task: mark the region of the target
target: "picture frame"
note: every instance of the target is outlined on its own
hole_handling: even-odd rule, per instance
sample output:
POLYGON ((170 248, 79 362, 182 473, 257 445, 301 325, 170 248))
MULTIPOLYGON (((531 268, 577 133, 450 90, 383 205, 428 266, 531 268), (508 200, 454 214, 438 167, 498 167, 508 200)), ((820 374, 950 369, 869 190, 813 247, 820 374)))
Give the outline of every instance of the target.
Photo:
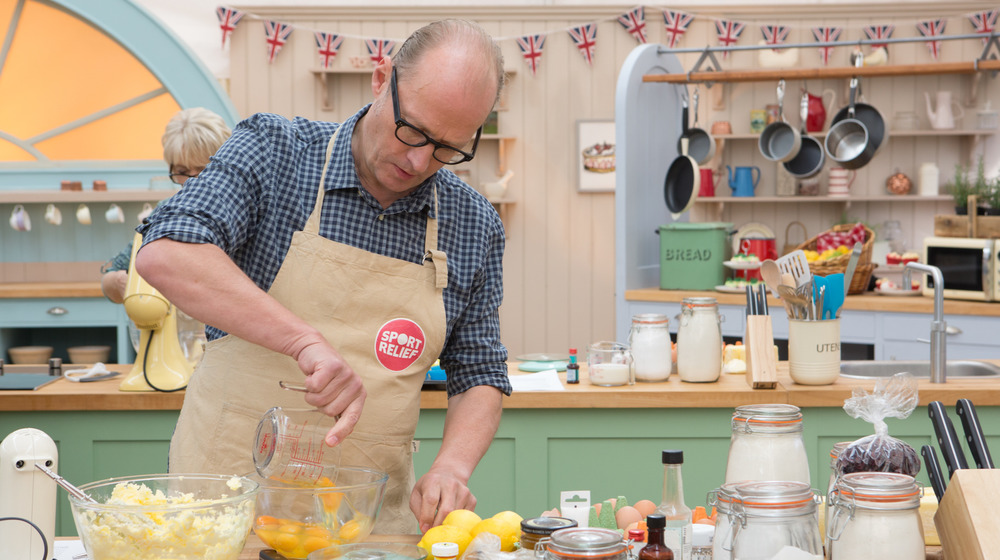
POLYGON ((615 192, 615 122, 611 120, 580 120, 576 122, 577 129, 575 151, 575 172, 577 179, 577 191, 584 193, 615 192))

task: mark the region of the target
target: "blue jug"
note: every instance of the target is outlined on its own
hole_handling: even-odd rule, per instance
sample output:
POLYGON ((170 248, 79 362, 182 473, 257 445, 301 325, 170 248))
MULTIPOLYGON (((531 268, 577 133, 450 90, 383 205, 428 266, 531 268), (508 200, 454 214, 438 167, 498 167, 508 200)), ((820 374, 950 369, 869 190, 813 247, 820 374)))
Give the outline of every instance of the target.
POLYGON ((735 176, 731 167, 727 165, 729 180, 729 185, 733 192, 733 197, 753 197, 755 189, 760 179, 760 169, 756 166, 748 166, 736 167, 735 176), (754 178, 754 171, 756 171, 756 178, 754 178))

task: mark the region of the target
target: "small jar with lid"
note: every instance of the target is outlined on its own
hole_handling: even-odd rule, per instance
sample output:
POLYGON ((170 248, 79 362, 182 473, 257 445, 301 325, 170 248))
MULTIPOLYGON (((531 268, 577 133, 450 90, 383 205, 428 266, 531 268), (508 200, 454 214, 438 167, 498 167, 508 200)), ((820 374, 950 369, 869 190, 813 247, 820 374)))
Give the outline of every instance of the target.
POLYGON ((435 542, 431 548, 431 555, 434 560, 454 560, 458 557, 459 551, 459 547, 457 543, 451 542, 435 542))
POLYGON ((709 297, 690 297, 682 299, 682 312, 677 335, 677 371, 681 380, 687 382, 713 382, 718 380, 722 370, 722 343, 721 322, 716 299, 709 297))
POLYGON ((785 404, 760 404, 737 407, 732 418, 732 432, 725 478, 726 483, 746 481, 797 481, 810 485, 810 468, 802 436, 802 414, 797 406, 785 404))
POLYGON ((634 361, 636 380, 642 382, 658 382, 667 380, 672 371, 672 363, 671 340, 669 330, 669 319, 666 315, 649 313, 633 315, 629 338, 629 345, 634 361))
MULTIPOLYGON (((757 481, 738 484, 732 497, 732 510, 729 515, 733 521, 733 530, 730 536, 730 547, 733 560, 753 560, 774 558, 780 552, 791 557, 813 557, 819 560, 823 556, 822 542, 818 526, 816 505, 818 500, 807 483, 787 481, 757 481), (789 549, 797 549, 798 553, 791 556, 789 549)), ((855 558, 876 558, 871 556, 859 556, 855 558)))
POLYGON ((862 558, 892 558, 896 560, 922 560, 926 557, 922 522, 919 513, 922 489, 911 475, 892 473, 862 472, 845 474, 838 481, 834 490, 830 493, 831 507, 831 517, 826 524, 831 560, 842 560, 862 558))
POLYGON ((579 523, 575 520, 563 517, 536 517, 538 518, 525 519, 521 521, 520 549, 534 550, 536 546, 541 540, 550 536, 553 532, 558 530, 577 527, 579 523))
POLYGON ((628 545, 619 532, 610 529, 574 527, 555 531, 549 536, 540 540, 539 545, 535 547, 535 556, 541 560, 627 560, 627 553, 628 545))

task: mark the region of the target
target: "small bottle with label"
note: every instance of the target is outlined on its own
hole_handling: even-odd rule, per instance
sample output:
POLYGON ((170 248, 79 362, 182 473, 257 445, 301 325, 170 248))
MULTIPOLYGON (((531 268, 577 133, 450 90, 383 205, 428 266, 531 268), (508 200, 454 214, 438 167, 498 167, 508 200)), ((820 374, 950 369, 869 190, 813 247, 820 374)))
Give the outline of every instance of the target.
POLYGON ((431 550, 431 554, 435 560, 454 560, 458 557, 459 547, 457 543, 447 542, 437 542, 432 545, 431 550))
POLYGON ((662 461, 664 468, 664 480, 662 500, 655 513, 665 516, 665 527, 664 542, 672 549, 677 560, 691 560, 692 552, 692 512, 684 502, 683 485, 681 471, 683 460, 683 450, 662 450, 662 461))
POLYGON ((664 543, 664 529, 666 525, 666 518, 661 514, 655 513, 647 516, 646 522, 648 531, 647 544, 638 552, 638 560, 674 560, 675 556, 672 550, 664 543))
POLYGON ((579 384, 579 371, 580 367, 577 361, 577 348, 570 348, 569 353, 569 363, 567 364, 566 375, 567 384, 579 384))

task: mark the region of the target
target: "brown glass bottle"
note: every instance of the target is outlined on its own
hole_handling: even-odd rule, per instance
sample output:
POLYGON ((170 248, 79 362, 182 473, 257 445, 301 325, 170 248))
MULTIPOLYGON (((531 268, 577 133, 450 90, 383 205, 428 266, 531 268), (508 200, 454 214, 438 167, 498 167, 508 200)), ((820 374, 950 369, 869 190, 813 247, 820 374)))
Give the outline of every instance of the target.
POLYGON ((651 514, 646 518, 648 534, 646 546, 639 551, 638 560, 674 560, 674 555, 670 548, 665 545, 664 540, 665 516, 661 514, 651 514))

